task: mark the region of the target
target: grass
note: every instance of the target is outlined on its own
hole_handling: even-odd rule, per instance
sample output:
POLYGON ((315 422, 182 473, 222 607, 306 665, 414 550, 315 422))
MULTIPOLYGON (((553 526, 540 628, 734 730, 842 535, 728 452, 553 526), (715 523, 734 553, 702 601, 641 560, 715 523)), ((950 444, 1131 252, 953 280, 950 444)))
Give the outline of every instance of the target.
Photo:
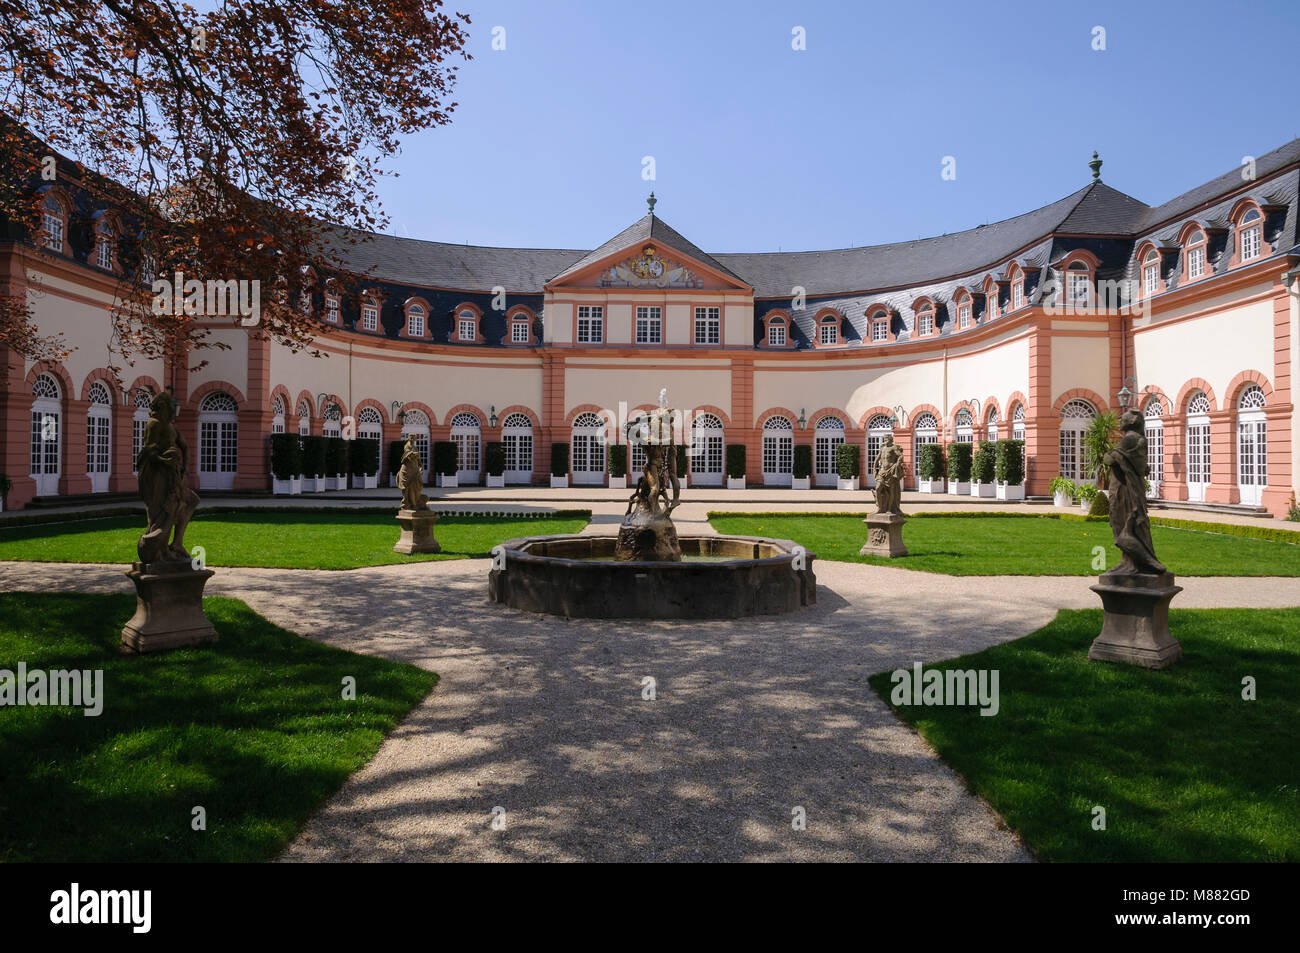
MULTIPOLYGON (((1103 546, 1108 570, 1120 561, 1108 523, 990 515, 971 518, 936 516, 909 520, 902 533, 910 555, 894 559, 858 555, 868 533, 860 516, 788 516, 716 514, 709 521, 720 533, 788 538, 806 547, 821 559, 882 565, 955 575, 1097 575, 1101 570, 1094 563, 1094 547, 1103 546)), ((1223 535, 1189 529, 1157 527, 1152 530, 1157 555, 1174 574, 1190 576, 1300 576, 1300 546, 1280 542, 1223 535)))
POLYGON ((20 660, 31 669, 103 669, 104 703, 99 717, 86 717, 80 709, 27 706, 7 708, 0 719, 0 861, 259 861, 274 857, 315 809, 373 756, 385 735, 436 685, 437 675, 412 666, 363 656, 315 643, 274 626, 236 599, 208 598, 203 604, 221 639, 216 645, 142 657, 121 656, 117 649, 121 628, 136 608, 133 595, 6 593, 0 597, 0 668, 15 671, 20 660), (192 830, 193 807, 205 808, 207 830, 192 830), (356 700, 342 699, 343 678, 355 677, 356 700))
MULTIPOLYGON (((1300 664, 1300 610, 1172 610, 1169 627, 1182 644, 1185 657, 1164 673, 1086 660, 1087 649, 1101 628, 1102 611, 1061 611, 1051 624, 1027 637, 932 667, 999 670, 1000 712, 988 718, 971 707, 894 707, 898 716, 916 727, 941 756, 1014 828, 1039 858, 1055 861, 1300 861, 1300 762, 1296 757, 1294 726, 1300 722, 1300 698, 1295 691, 1300 664), (1242 700, 1245 676, 1256 679, 1259 700, 1242 700), (1105 808, 1106 830, 1093 830, 1095 806, 1105 808)), ((892 685, 889 672, 871 677, 871 686, 889 703, 892 685)))
MULTIPOLYGON (((585 516, 522 518, 457 515, 440 517, 433 533, 443 548, 440 554, 404 555, 392 552, 401 532, 391 512, 335 512, 327 513, 251 512, 197 513, 185 535, 186 548, 203 547, 206 565, 340 570, 424 560, 487 557, 494 545, 517 536, 576 533, 587 523, 585 516)), ((143 516, 119 516, 56 524, 0 528, 0 559, 58 562, 128 563, 136 558, 136 543, 144 528, 143 516)))

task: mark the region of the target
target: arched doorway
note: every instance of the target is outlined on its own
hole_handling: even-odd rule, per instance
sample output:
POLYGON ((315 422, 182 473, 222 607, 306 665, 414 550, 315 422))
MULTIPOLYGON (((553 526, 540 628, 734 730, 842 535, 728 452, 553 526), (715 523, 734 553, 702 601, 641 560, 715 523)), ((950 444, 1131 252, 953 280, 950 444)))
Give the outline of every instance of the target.
POLYGON ((274 400, 273 405, 273 417, 271 431, 272 434, 281 434, 285 433, 285 413, 286 409, 284 400, 282 396, 277 395, 274 400))
POLYGON ((1211 480, 1210 422, 1209 415, 1211 407, 1208 397, 1202 392, 1197 392, 1189 398, 1186 410, 1186 449, 1188 500, 1202 503, 1211 480))
POLYGON ((893 423, 891 417, 883 414, 877 414, 868 421, 866 439, 866 459, 863 475, 864 479, 863 486, 873 488, 876 484, 875 474, 878 460, 885 436, 893 433, 893 423))
POLYGON ((36 485, 35 492, 36 496, 50 496, 58 494, 58 486, 61 473, 61 437, 62 393, 59 384, 51 374, 40 374, 33 383, 33 399, 31 414, 30 474, 36 485))
POLYGON ((845 442, 845 425, 838 417, 827 415, 818 420, 815 427, 814 462, 815 486, 837 486, 838 476, 836 458, 837 448, 845 442))
POLYGON ((572 428, 571 445, 571 467, 574 485, 592 485, 603 484, 605 479, 605 453, 606 431, 605 424, 597 414, 588 412, 579 415, 575 420, 572 428))
POLYGON ((1059 438, 1059 474, 1064 477, 1073 481, 1085 481, 1093 478, 1085 473, 1086 462, 1083 456, 1083 435, 1097 412, 1089 402, 1079 399, 1072 399, 1062 408, 1059 438))
POLYGON ((1241 503, 1260 506, 1263 491, 1267 483, 1267 427, 1265 415, 1265 396, 1259 385, 1251 385, 1242 392, 1237 403, 1238 420, 1237 431, 1238 486, 1241 503))
POLYGON ((527 415, 520 413, 511 413, 504 419, 502 430, 502 441, 505 458, 504 480, 508 484, 531 484, 534 465, 534 438, 532 422, 527 415))
POLYGON ((340 437, 342 433, 341 424, 343 415, 338 405, 331 403, 326 405, 323 411, 323 435, 327 437, 340 437))
POLYGON ((467 412, 461 412, 454 415, 451 421, 450 437, 457 449, 457 485, 475 484, 480 480, 481 424, 479 419, 475 414, 467 412))
POLYGON ((86 462, 86 469, 92 493, 107 492, 111 467, 111 433, 112 399, 107 385, 100 381, 95 381, 90 387, 88 396, 86 462))
POLYGON ((919 486, 919 468, 920 448, 925 445, 938 443, 938 420, 934 414, 927 412, 919 415, 914 422, 913 439, 913 475, 915 484, 919 486))
POLYGON ((426 486, 429 482, 431 465, 430 456, 430 419, 423 411, 415 409, 405 411, 400 415, 401 423, 401 436, 403 441, 409 436, 413 436, 415 446, 419 453, 421 461, 423 473, 422 479, 426 486))
POLYGON ((990 408, 987 415, 986 422, 986 432, 988 441, 995 442, 999 439, 999 415, 996 408, 990 408))
POLYGON ((1023 441, 1026 439, 1026 415, 1024 405, 1017 403, 1014 407, 1012 415, 1012 439, 1023 441))
MULTIPOLYGON (((143 445, 144 434, 150 415, 151 403, 154 395, 146 388, 138 388, 135 392, 133 398, 134 410, 132 422, 132 460, 131 465, 133 474, 138 473, 138 458, 143 445)), ((283 420, 281 429, 283 431, 283 420)))
POLYGON ((955 420, 955 443, 973 443, 974 434, 973 425, 973 416, 969 409, 962 409, 957 414, 955 420))
POLYGON ((1144 434, 1147 444, 1148 478, 1151 488, 1150 496, 1159 496, 1159 488, 1163 478, 1163 425, 1164 405, 1158 397, 1152 397, 1147 403, 1143 411, 1144 417, 1144 434))
POLYGON ((721 486, 723 482, 724 429, 721 419, 710 413, 703 413, 696 416, 692 423, 692 447, 694 452, 690 459, 691 475, 692 484, 698 486, 721 486))
POLYGON ((238 462, 238 432, 237 403, 230 395, 220 391, 213 391, 203 398, 199 408, 199 484, 201 489, 232 490, 238 462))
POLYGON ((763 427, 762 446, 762 472, 765 486, 792 487, 793 451, 793 423, 786 416, 774 415, 766 420, 763 427))
POLYGON ((310 408, 306 400, 300 400, 297 408, 298 422, 298 435, 307 437, 310 433, 310 408))

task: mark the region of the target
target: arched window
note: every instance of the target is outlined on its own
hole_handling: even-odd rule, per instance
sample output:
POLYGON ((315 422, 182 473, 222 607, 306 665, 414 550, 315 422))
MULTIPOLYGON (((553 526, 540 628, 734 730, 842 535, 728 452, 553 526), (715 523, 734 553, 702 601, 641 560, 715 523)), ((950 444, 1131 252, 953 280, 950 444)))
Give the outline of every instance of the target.
POLYGON ((62 391, 55 378, 48 374, 40 374, 33 383, 33 401, 31 411, 31 433, 30 474, 36 483, 36 496, 57 495, 61 469, 61 437, 62 391))
POLYGON ((1091 478, 1085 471, 1085 461, 1083 455, 1083 435, 1097 411, 1089 402, 1079 399, 1072 399, 1062 408, 1061 415, 1059 446, 1059 465, 1060 475, 1070 480, 1079 481, 1091 478))
POLYGON ((920 446, 939 443, 938 421, 934 414, 927 412, 919 415, 914 422, 913 438, 914 448, 913 459, 914 479, 919 480, 919 466, 920 446))
POLYGON ((341 437, 342 412, 338 405, 330 403, 325 406, 322 416, 323 420, 323 435, 329 437, 341 437))
POLYGON ((1184 280, 1196 280, 1206 275, 1206 235, 1201 229, 1195 228, 1188 232, 1184 245, 1184 259, 1186 264, 1184 280))
POLYGON ((838 479, 836 456, 838 447, 845 442, 845 424, 837 417, 828 414, 817 421, 815 429, 814 458, 814 469, 816 485, 836 486, 838 479))
POLYGON ((933 335, 936 329, 935 318, 935 309, 933 304, 928 298, 918 303, 916 315, 916 333, 918 337, 927 337, 933 335))
POLYGON ((1261 255, 1262 245, 1262 217, 1258 209, 1248 208, 1238 221, 1238 260, 1243 263, 1253 260, 1261 255))
POLYGON ((889 341, 889 312, 882 310, 871 312, 868 319, 870 324, 870 340, 874 343, 883 343, 889 341))
POLYGON ((232 489, 238 462, 238 406, 233 397, 221 391, 213 391, 204 397, 199 408, 199 480, 201 489, 232 489))
POLYGON ((415 446, 420 456, 423 473, 423 480, 427 484, 429 479, 431 466, 430 453, 430 419, 423 411, 416 409, 406 409, 399 417, 401 424, 401 436, 404 442, 408 435, 413 436, 415 446))
MULTIPOLYGON (((150 416, 151 404, 154 396, 150 390, 142 387, 136 390, 133 397, 134 410, 132 424, 132 473, 138 473, 138 458, 143 445, 144 432, 150 416)), ((280 428, 282 433, 283 427, 283 421, 280 428)))
POLYGON ((999 439, 999 417, 997 408, 990 407, 986 416, 986 432, 988 441, 995 441, 999 439))
POLYGON ((112 399, 107 385, 101 381, 94 381, 89 389, 88 396, 86 460, 86 471, 90 481, 92 493, 107 492, 111 466, 111 433, 112 399))
POLYGON ((95 229, 95 262, 98 268, 110 271, 115 270, 115 258, 114 254, 115 242, 114 230, 108 218, 101 218, 98 222, 95 229))
POLYGON ((762 471, 765 485, 782 486, 792 486, 793 452, 793 422, 783 415, 774 415, 766 420, 763 427, 762 446, 762 471))
POLYGON ((973 427, 973 416, 970 410, 964 408, 955 415, 955 437, 957 443, 973 443, 974 432, 973 427))
POLYGON ((696 416, 692 422, 692 442, 690 459, 691 479, 695 486, 722 486, 724 472, 723 463, 724 431, 721 419, 710 413, 704 413, 696 416))
POLYGON ((965 330, 971 327, 972 323, 972 302, 969 294, 962 292, 958 297, 955 303, 957 308, 958 316, 958 330, 965 330))
POLYGON ((472 309, 462 308, 457 315, 456 340, 462 343, 475 343, 478 337, 478 315, 472 309))
POLYGON ((298 432, 300 436, 307 436, 310 432, 310 407, 307 401, 304 399, 299 402, 297 409, 297 414, 299 419, 298 426, 298 432))
POLYGON ((999 299, 1000 293, 1000 289, 995 281, 989 281, 986 287, 985 297, 986 309, 986 320, 992 320, 1000 317, 1000 304, 999 299))
POLYGON ((768 330, 767 339, 769 347, 782 347, 786 346, 787 340, 787 328, 784 318, 778 317, 772 317, 768 323, 768 330))
POLYGON ((534 466, 534 438, 532 421, 526 414, 513 413, 506 416, 502 429, 502 442, 505 455, 505 468, 504 475, 506 483, 531 483, 534 466))
POLYGON ((329 279, 325 286, 325 320, 329 323, 336 325, 341 323, 340 304, 340 299, 334 279, 329 279))
POLYGON ((425 337, 426 310, 422 304, 416 303, 409 303, 406 310, 407 322, 406 332, 409 337, 425 337))
POLYGON ((378 330, 379 303, 373 299, 367 299, 362 302, 361 311, 361 330, 369 332, 374 332, 378 330))
POLYGON ((867 424, 866 443, 866 460, 864 472, 867 487, 875 486, 875 474, 879 455, 885 435, 892 434, 893 426, 892 418, 883 414, 877 414, 870 419, 867 424))
POLYGON ((571 467, 574 484, 590 485, 603 483, 605 479, 605 455, 606 429, 604 421, 596 413, 586 412, 578 415, 573 424, 571 439, 571 467))
POLYGON ((1086 262, 1077 260, 1069 265, 1066 272, 1068 306, 1072 308, 1089 308, 1092 304, 1093 287, 1092 280, 1092 270, 1086 262))
POLYGON ((64 251, 67 211, 62 201, 56 195, 50 194, 44 198, 42 213, 42 238, 44 246, 51 251, 62 253, 64 251))
POLYGON ((286 409, 285 402, 282 396, 278 395, 274 398, 273 405, 273 417, 271 431, 272 434, 281 434, 285 432, 285 413, 286 409))
POLYGON ((1147 401, 1144 411, 1144 434, 1147 444, 1148 478, 1155 490, 1163 478, 1163 424, 1164 406, 1158 397, 1153 397, 1147 401))
POLYGON ((818 326, 818 343, 822 346, 831 346, 839 344, 839 316, 828 314, 820 318, 818 326))
POLYGON ((1025 425, 1026 415, 1024 406, 1019 403, 1014 405, 1012 418, 1013 422, 1013 430, 1012 435, 1013 439, 1024 441, 1026 438, 1026 430, 1025 425))
POLYGON ((450 437, 457 449, 457 483, 477 483, 480 477, 481 431, 481 422, 475 414, 467 412, 461 412, 454 415, 451 421, 450 437))
POLYGON ((1238 485, 1241 503, 1260 506, 1263 491, 1267 483, 1267 427, 1265 413, 1265 395, 1259 385, 1250 385, 1242 391, 1237 403, 1238 485))
POLYGON ((1160 293, 1161 288, 1160 269, 1160 254, 1153 246, 1145 254, 1142 260, 1142 285, 1144 298, 1160 293))
POLYGON ((519 307, 508 313, 509 333, 509 343, 516 345, 527 345, 533 342, 532 328, 533 314, 528 308, 519 307))
POLYGON ((1011 302, 1010 307, 1012 311, 1017 310, 1024 306, 1025 302, 1025 281, 1023 271, 1017 266, 1014 265, 1010 273, 1011 289, 1011 302))
POLYGON ((1204 502, 1206 490, 1211 481, 1210 411, 1211 407, 1208 397, 1202 392, 1198 391, 1189 398, 1186 409, 1186 452, 1189 501, 1204 502))
POLYGON ((382 417, 379 411, 373 407, 367 406, 361 409, 357 415, 358 429, 358 438, 365 439, 372 439, 378 441, 382 439, 382 417))

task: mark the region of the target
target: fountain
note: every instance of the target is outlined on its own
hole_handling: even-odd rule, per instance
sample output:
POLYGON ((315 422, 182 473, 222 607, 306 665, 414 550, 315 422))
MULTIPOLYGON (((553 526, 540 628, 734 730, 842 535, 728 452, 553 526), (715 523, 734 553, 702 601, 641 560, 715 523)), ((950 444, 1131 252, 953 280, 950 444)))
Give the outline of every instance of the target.
POLYGON ((644 445, 647 459, 616 536, 560 535, 511 539, 494 548, 489 581, 489 600, 520 609, 576 618, 718 619, 791 612, 816 602, 815 555, 790 540, 734 536, 679 536, 670 516, 681 500, 676 472, 676 436, 682 432, 680 412, 666 406, 666 393, 661 390, 658 409, 632 417, 627 426, 628 443, 644 445))

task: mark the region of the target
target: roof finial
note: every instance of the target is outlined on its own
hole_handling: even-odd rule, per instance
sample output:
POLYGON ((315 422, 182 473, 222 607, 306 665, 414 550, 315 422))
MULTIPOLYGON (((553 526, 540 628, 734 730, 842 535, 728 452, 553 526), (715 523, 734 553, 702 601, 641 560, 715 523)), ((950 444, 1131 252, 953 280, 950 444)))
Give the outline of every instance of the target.
POLYGON ((654 216, 654 208, 657 202, 653 190, 647 200, 650 215, 654 216))
POLYGON ((1097 151, 1094 151, 1092 159, 1089 163, 1089 166, 1092 171, 1092 181, 1095 183, 1101 183, 1100 170, 1103 163, 1099 156, 1097 151))

